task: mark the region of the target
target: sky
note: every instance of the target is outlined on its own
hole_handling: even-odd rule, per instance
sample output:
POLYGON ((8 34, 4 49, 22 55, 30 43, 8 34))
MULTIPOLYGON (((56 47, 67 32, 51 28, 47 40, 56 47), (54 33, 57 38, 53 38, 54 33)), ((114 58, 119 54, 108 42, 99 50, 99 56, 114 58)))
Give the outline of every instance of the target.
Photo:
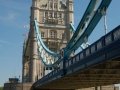
MULTIPOLYGON (((29 29, 28 27, 30 19, 30 11, 31 1, 33 0, 0 0, 0 86, 3 86, 4 83, 8 81, 8 78, 13 77, 17 77, 22 76, 22 52, 23 44, 25 37, 26 34, 28 33, 29 29)), ((112 0, 112 1, 107 11, 107 18, 108 32, 110 31, 117 26, 120 25, 120 10, 119 12, 120 4, 120 0, 112 0)), ((90 0, 74 0, 74 15, 75 17, 74 26, 77 27, 78 23, 80 20, 85 10, 87 5, 90 0)), ((102 18, 95 29, 91 35, 89 39, 89 42, 92 43, 98 39, 105 34, 104 31, 104 29, 103 18, 102 18)))

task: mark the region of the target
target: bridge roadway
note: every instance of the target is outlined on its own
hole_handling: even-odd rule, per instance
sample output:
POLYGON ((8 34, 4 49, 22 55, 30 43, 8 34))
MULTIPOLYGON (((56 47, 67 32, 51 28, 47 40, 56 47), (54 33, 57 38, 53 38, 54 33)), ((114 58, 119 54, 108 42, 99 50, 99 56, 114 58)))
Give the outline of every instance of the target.
POLYGON ((97 41, 73 57, 67 60, 63 60, 63 62, 61 62, 61 64, 60 68, 53 71, 39 80, 33 84, 32 89, 32 90, 51 89, 71 89, 84 88, 97 86, 104 85, 115 84, 120 83, 120 25, 104 36, 102 37, 97 41))

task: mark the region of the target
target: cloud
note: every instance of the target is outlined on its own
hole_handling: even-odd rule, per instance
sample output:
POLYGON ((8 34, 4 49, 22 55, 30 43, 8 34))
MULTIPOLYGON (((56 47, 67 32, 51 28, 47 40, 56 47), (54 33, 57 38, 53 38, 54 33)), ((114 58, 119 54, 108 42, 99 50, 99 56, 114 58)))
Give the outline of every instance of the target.
POLYGON ((16 14, 15 13, 11 13, 9 14, 8 15, 7 20, 15 20, 16 16, 16 14))
POLYGON ((4 25, 6 27, 11 27, 9 28, 13 27, 11 28, 15 27, 19 28, 20 27, 20 23, 19 25, 21 19, 18 18, 21 18, 20 14, 18 12, 14 11, 8 11, 10 12, 6 12, 1 15, 0 16, 1 25, 4 25))
POLYGON ((2 7, 1 11, 3 11, 3 9, 6 10, 16 10, 21 12, 27 10, 29 7, 30 9, 31 3, 29 2, 33 0, 28 1, 30 0, 7 0, 7 3, 6 0, 1 0, 3 1, 0 0, 0 6, 2 7))
POLYGON ((23 26, 28 19, 29 21, 30 11, 29 13, 30 9, 30 5, 31 5, 29 0, 7 0, 7 2, 4 0, 0 0, 0 6, 3 8, 0 8, 1 13, 0 14, 0 25, 4 26, 5 27, 9 27, 16 28, 14 27, 18 28, 16 30, 19 28, 20 29, 22 29, 23 26))
POLYGON ((10 41, 0 40, 0 46, 8 45, 12 45, 12 43, 8 42, 10 41))
POLYGON ((3 22, 7 22, 5 23, 10 22, 11 22, 15 21, 17 17, 17 13, 13 12, 9 12, 11 13, 3 14, 4 15, 0 16, 0 20, 3 22))

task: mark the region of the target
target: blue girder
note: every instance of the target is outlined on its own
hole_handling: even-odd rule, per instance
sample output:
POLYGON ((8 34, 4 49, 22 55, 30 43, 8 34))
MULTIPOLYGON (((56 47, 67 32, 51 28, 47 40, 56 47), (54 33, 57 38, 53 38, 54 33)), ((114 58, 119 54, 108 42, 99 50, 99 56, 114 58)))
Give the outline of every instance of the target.
POLYGON ((107 9, 109 5, 112 0, 102 0, 100 5, 99 6, 95 12, 94 9, 95 11, 95 6, 98 0, 91 0, 83 16, 83 17, 80 22, 76 30, 76 32, 74 27, 71 23, 70 26, 70 28, 74 34, 73 35, 71 39, 64 50, 64 54, 63 58, 60 58, 60 55, 48 49, 43 42, 41 37, 41 33, 39 31, 38 24, 36 20, 34 21, 35 25, 35 28, 37 39, 38 44, 39 48, 40 56, 42 60, 42 61, 46 66, 50 66, 51 67, 59 64, 64 58, 68 58, 72 52, 73 51, 80 47, 82 44, 83 42, 84 44, 84 39, 85 37, 89 37, 92 32, 93 31, 95 27, 98 23, 103 15, 102 12, 103 11, 107 9), (52 61, 53 58, 53 62, 49 63, 48 62, 47 57, 50 57, 52 61), (44 54, 47 54, 47 56, 44 56, 44 54))
POLYGON ((79 38, 79 35, 77 35, 83 31, 83 29, 84 25, 85 26, 86 21, 88 21, 89 14, 90 16, 92 12, 93 14, 95 7, 95 6, 97 2, 97 0, 91 0, 82 18, 74 34, 71 39, 67 45, 66 49, 68 49, 72 46, 73 46, 76 39, 77 38, 79 38))
MULTIPOLYGON (((109 0, 105 1, 107 0, 102 0, 101 4, 100 5, 96 11, 93 17, 84 31, 81 32, 80 35, 78 34, 76 35, 79 35, 79 37, 75 42, 74 39, 72 43, 73 45, 69 44, 71 45, 70 47, 68 43, 68 45, 65 50, 65 57, 68 57, 71 53, 74 49, 75 50, 80 47, 80 45, 84 42, 84 38, 87 37, 89 37, 90 33, 91 34, 95 27, 98 23, 103 15, 102 12, 107 9, 110 4, 112 0, 109 0)), ((79 30, 79 26, 80 28, 79 24, 77 30, 79 30)), ((77 32, 76 30, 75 34, 77 32)))
POLYGON ((49 67, 51 67, 54 63, 55 62, 59 59, 60 56, 58 56, 60 55, 48 49, 45 45, 41 37, 41 34, 39 30, 37 21, 35 20, 34 19, 35 29, 37 39, 38 47, 38 48, 40 56, 40 58, 45 65, 49 67), (48 57, 49 59, 52 61, 48 61, 48 57), (44 55, 48 54, 47 55, 47 56, 44 55))
POLYGON ((74 35, 75 29, 75 28, 73 24, 71 22, 70 25, 70 29, 72 30, 70 30, 74 35))
POLYGON ((58 56, 58 54, 48 49, 44 43, 41 37, 41 32, 39 32, 38 24, 36 20, 34 21, 35 23, 35 28, 37 36, 39 41, 37 42, 40 42, 43 47, 46 51, 48 53, 54 56, 58 56))

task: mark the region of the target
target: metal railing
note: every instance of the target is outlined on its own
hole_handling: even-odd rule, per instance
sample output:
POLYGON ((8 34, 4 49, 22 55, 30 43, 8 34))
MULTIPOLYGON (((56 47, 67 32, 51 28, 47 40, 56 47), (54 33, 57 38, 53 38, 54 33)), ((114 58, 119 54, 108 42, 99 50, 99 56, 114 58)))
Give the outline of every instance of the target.
MULTIPOLYGON (((44 84, 52 81, 53 80, 57 79, 66 75, 69 70, 72 70, 74 66, 75 67, 77 68, 79 67, 83 68, 81 69, 85 68, 84 66, 88 65, 92 65, 92 64, 97 62, 99 63, 102 59, 104 60, 112 57, 106 57, 106 54, 108 54, 110 50, 114 50, 110 48, 112 47, 117 49, 117 48, 119 48, 120 44, 120 25, 113 30, 104 36, 102 37, 91 45, 73 57, 67 60, 62 60, 60 64, 63 64, 59 66, 61 66, 61 67, 53 71, 47 75, 43 77, 43 78, 39 80, 35 83, 34 83, 33 87, 34 85, 36 89, 37 86, 40 86, 44 84), (117 45, 117 46, 118 47, 114 46, 112 45, 117 45)), ((119 55, 120 57, 120 54, 119 55)))

